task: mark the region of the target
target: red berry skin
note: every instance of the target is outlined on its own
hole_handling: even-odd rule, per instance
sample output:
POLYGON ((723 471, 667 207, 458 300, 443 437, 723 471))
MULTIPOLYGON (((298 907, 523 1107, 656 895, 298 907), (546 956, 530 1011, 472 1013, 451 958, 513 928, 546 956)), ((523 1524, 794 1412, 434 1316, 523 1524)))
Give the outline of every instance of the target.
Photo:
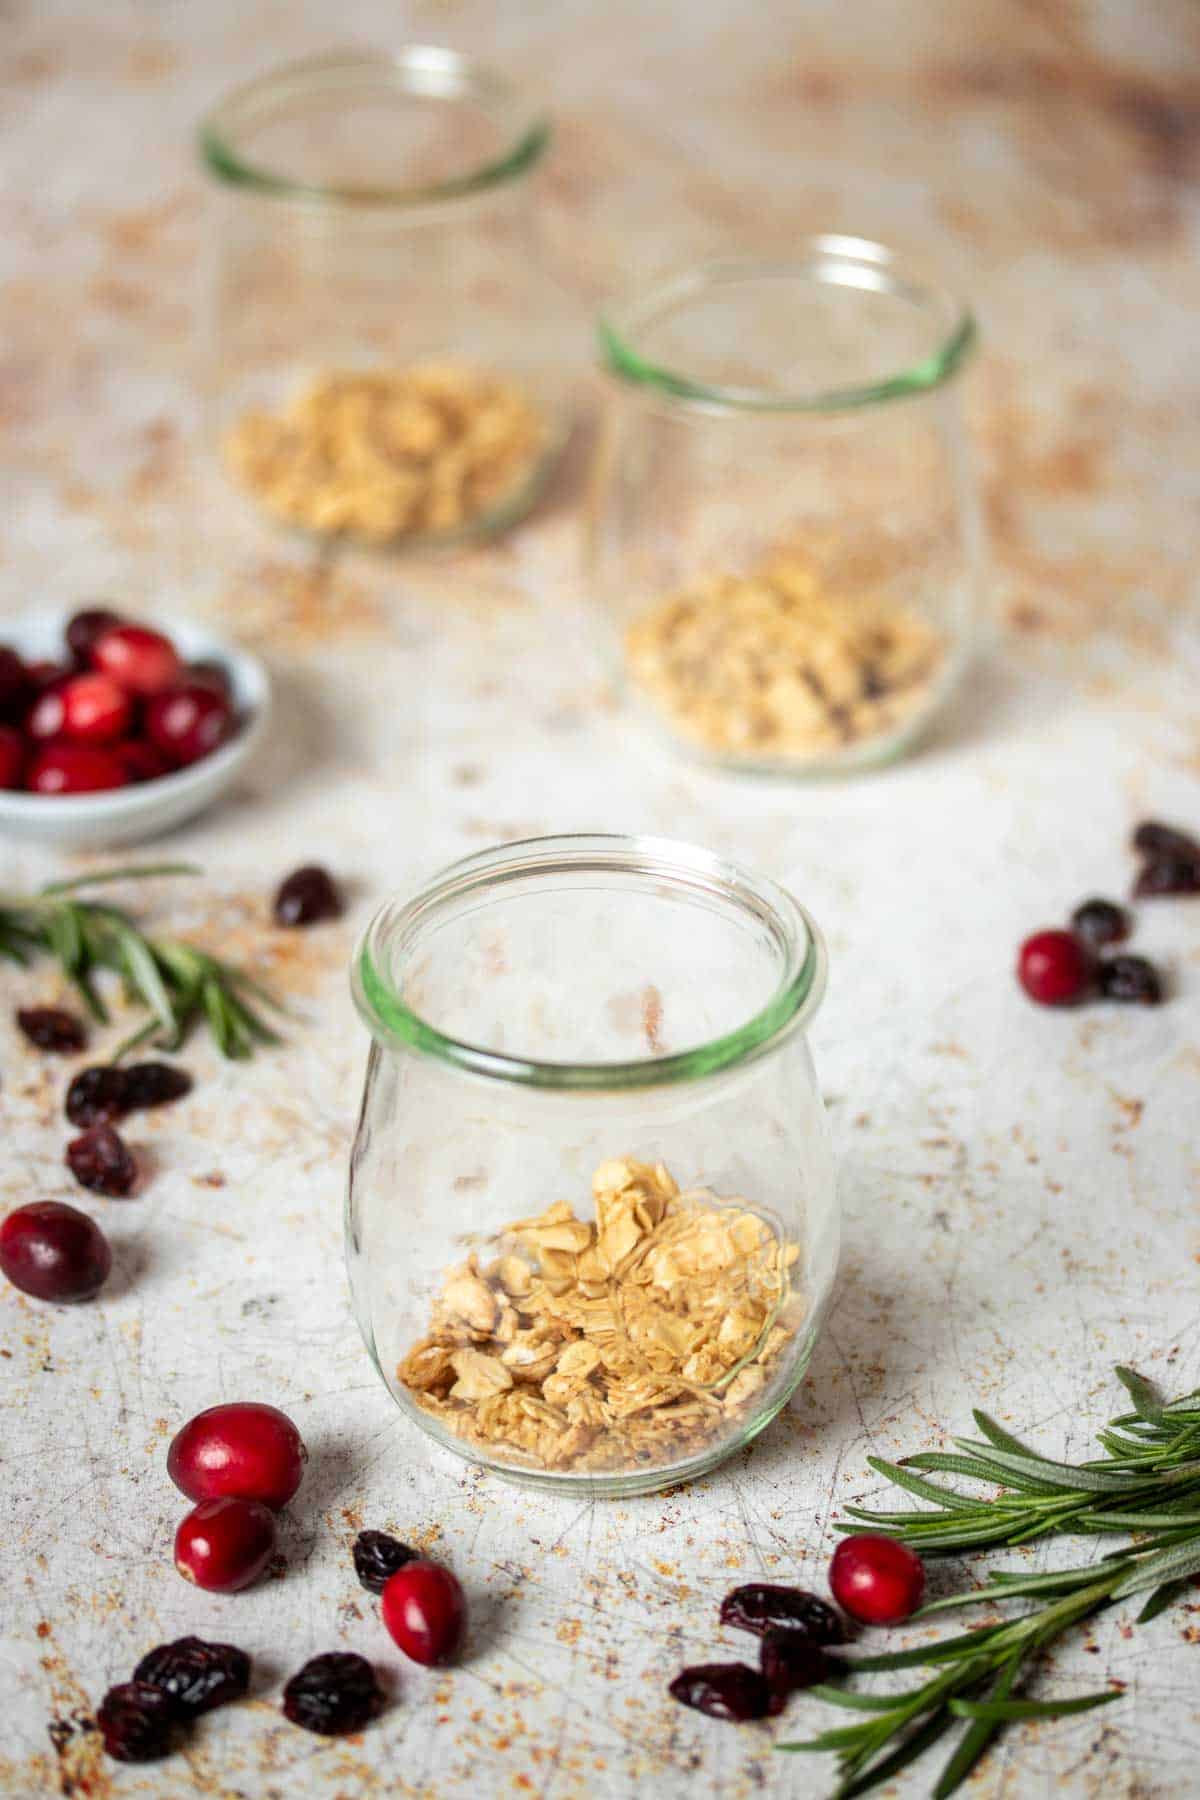
POLYGON ((193 1501, 232 1497, 256 1501, 276 1510, 292 1499, 302 1480, 308 1452, 295 1425, 283 1412, 265 1403, 241 1402, 214 1406, 194 1416, 176 1435, 168 1449, 167 1466, 171 1481, 193 1501))
POLYGON ((233 728, 233 715, 228 700, 210 684, 189 682, 172 688, 156 697, 147 708, 146 729, 150 740, 177 763, 186 765, 207 757, 228 738, 233 728))
POLYGON ((101 634, 91 646, 92 666, 110 677, 128 693, 149 697, 161 693, 178 679, 181 668, 180 658, 170 640, 162 634, 147 627, 129 624, 116 626, 101 634))
POLYGON ((464 1634, 466 1619, 465 1599, 460 1583, 448 1569, 424 1559, 415 1559, 389 1578, 381 1595, 381 1615, 386 1629, 400 1649, 416 1663, 429 1666, 447 1662, 456 1653, 464 1634))
POLYGON ((845 1538, 832 1556, 829 1579, 831 1592, 842 1610, 861 1623, 880 1625, 896 1624, 908 1618, 919 1607, 925 1588, 925 1570, 920 1558, 910 1548, 892 1539, 874 1534, 863 1534, 845 1538))
POLYGON ((1020 948, 1017 971, 1020 984, 1032 1000, 1044 1006, 1063 1006, 1077 1003, 1089 992, 1095 977, 1095 960, 1090 951, 1068 930, 1049 929, 1038 932, 1027 939, 1020 948))
POLYGON ((73 671, 71 667, 51 660, 44 659, 35 661, 27 665, 26 674, 31 687, 37 694, 49 687, 58 685, 70 678, 73 671))
POLYGON ((98 638, 105 633, 123 622, 119 614, 109 608, 94 607, 81 610, 74 614, 68 622, 65 632, 66 645, 76 668, 82 670, 91 666, 91 653, 98 638))
POLYGON ((29 710, 25 722, 25 731, 29 737, 39 742, 44 742, 56 739, 63 734, 65 723, 65 704, 63 692, 67 682, 62 681, 43 686, 29 710))
POLYGON ((128 695, 108 676, 96 672, 76 676, 67 681, 60 690, 63 713, 63 733, 74 742, 101 746, 113 744, 127 733, 132 719, 132 708, 128 695))
POLYGON ((24 774, 26 755, 26 741, 22 733, 14 726, 0 725, 0 789, 20 789, 24 784, 24 774))
POLYGON ((61 1302, 77 1302, 89 1299, 101 1289, 111 1270, 111 1249, 99 1227, 85 1214, 63 1202, 32 1202, 11 1212, 0 1226, 0 1268, 12 1284, 36 1299, 61 1302))
POLYGON ((129 779, 124 765, 113 751, 98 747, 56 742, 44 746, 35 754, 26 774, 26 786, 30 791, 46 796, 94 792, 124 787, 129 779))
POLYGON ((177 765, 147 738, 133 738, 115 745, 114 751, 124 767, 129 780, 134 783, 149 781, 173 772, 177 765))
POLYGON ((174 1565, 183 1577, 204 1590, 222 1593, 234 1593, 252 1584, 263 1573, 276 1547, 276 1522, 270 1509, 257 1501, 235 1498, 204 1500, 182 1519, 174 1540, 174 1565))
POLYGON ((29 673, 19 655, 10 646, 0 646, 0 717, 16 722, 27 703, 30 689, 29 673))

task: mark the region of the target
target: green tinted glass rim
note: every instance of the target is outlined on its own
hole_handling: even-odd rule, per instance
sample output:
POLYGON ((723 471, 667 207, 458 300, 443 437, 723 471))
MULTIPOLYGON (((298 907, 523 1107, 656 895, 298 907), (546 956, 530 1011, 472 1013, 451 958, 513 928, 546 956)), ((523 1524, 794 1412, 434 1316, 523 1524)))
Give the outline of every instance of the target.
POLYGON ((429 46, 412 46, 393 55, 323 56, 287 64, 230 92, 201 122, 196 135, 200 157, 208 172, 226 185, 297 203, 370 209, 424 207, 479 194, 519 177, 535 166, 550 142, 551 126, 546 116, 535 116, 502 154, 461 175, 437 183, 378 186, 346 186, 298 181, 236 152, 227 141, 225 121, 235 122, 238 110, 290 85, 300 93, 306 83, 314 84, 339 70, 374 74, 403 92, 409 72, 424 58, 436 58, 443 73, 466 84, 472 83, 513 105, 518 93, 498 76, 456 53, 429 46))
POLYGON ((400 911, 385 905, 365 932, 355 957, 351 980, 356 1006, 375 1039, 385 1048, 412 1050, 477 1075, 533 1088, 579 1092, 621 1092, 695 1081, 748 1063, 784 1039, 814 1013, 824 993, 827 966, 823 938, 810 916, 786 891, 710 854, 670 840, 588 834, 572 837, 526 840, 456 862, 400 911), (726 897, 744 904, 753 897, 760 920, 770 920, 773 937, 785 952, 781 981, 764 1007, 730 1032, 674 1055, 628 1061, 563 1063, 510 1056, 441 1032, 405 1003, 379 965, 375 942, 382 931, 453 895, 494 880, 495 884, 553 866, 552 854, 573 861, 573 867, 627 872, 639 868, 661 880, 669 880, 672 861, 679 878, 691 873, 723 877, 726 897), (541 864, 519 862, 528 853, 547 856, 541 864), (648 865, 635 860, 644 857, 661 859, 648 865))
POLYGON ((944 289, 909 276, 893 251, 871 240, 826 235, 808 241, 797 257, 782 261, 715 261, 688 268, 613 312, 602 313, 595 322, 599 355, 603 369, 626 383, 715 413, 824 414, 859 409, 925 394, 951 381, 977 347, 979 334, 976 318, 944 289), (703 383, 641 355, 633 342, 639 325, 673 297, 684 298, 727 279, 793 279, 854 288, 863 284, 822 280, 821 265, 839 263, 855 264, 886 284, 889 291, 918 305, 935 306, 947 315, 946 329, 936 348, 926 357, 880 380, 810 392, 778 394, 772 390, 703 383))

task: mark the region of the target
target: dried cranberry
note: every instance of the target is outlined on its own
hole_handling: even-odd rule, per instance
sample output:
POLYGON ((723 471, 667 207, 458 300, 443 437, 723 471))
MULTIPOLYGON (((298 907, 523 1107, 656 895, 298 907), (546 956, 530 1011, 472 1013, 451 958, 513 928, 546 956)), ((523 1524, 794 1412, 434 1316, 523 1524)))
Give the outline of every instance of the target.
POLYGON ((1029 997, 1039 1004, 1050 1006, 1069 1005, 1082 999, 1090 989, 1094 978, 1094 960, 1088 948, 1066 930, 1043 930, 1029 937, 1021 946, 1017 971, 1019 980, 1029 997))
POLYGON ((353 1560, 357 1577, 364 1588, 377 1595, 381 1594, 391 1576, 406 1564, 416 1559, 418 1553, 387 1533, 374 1530, 364 1530, 358 1534, 353 1549, 353 1560))
POLYGON ((242 1697, 248 1690, 250 1675, 250 1659, 244 1651, 232 1645, 208 1642, 193 1635, 153 1649, 142 1658, 134 1672, 135 1682, 149 1684, 170 1697, 179 1715, 190 1718, 242 1697))
POLYGON ((58 1054, 77 1053, 85 1048, 86 1034, 81 1021, 73 1014, 61 1008, 42 1007, 19 1009, 16 1015, 18 1026, 29 1041, 42 1050, 58 1054))
POLYGON ((191 1499, 199 1501, 230 1496, 258 1501, 274 1509, 285 1506, 299 1488, 308 1453, 297 1428, 287 1414, 265 1403, 234 1401, 209 1408, 194 1416, 175 1436, 168 1450, 167 1469, 172 1482, 191 1499))
POLYGON ((127 1095, 127 1072, 118 1066, 96 1065, 85 1069, 75 1076, 68 1089, 65 1104, 66 1117, 73 1124, 82 1128, 119 1119, 129 1110, 127 1095))
POLYGON ((804 1631, 771 1629, 763 1636, 760 1657, 761 1669, 771 1695, 770 1712, 780 1712, 790 1694, 823 1681, 829 1671, 829 1662, 821 1645, 813 1641, 804 1631))
POLYGON ((23 786, 27 749, 26 740, 20 730, 12 725, 0 724, 0 789, 17 790, 23 786))
POLYGON ((276 894, 273 907, 275 922, 284 927, 297 927, 339 917, 342 911, 341 897, 328 871, 319 865, 306 865, 297 869, 284 879, 276 894))
POLYGON ((91 651, 98 638, 121 622, 118 613, 105 608, 88 608, 76 612, 68 622, 65 633, 66 643, 76 665, 82 670, 91 666, 91 651))
POLYGON ((172 1729, 177 1716, 174 1701, 162 1689, 145 1681, 136 1679, 110 1688, 97 1712, 96 1721, 103 1737, 105 1750, 112 1758, 127 1762, 143 1762, 157 1759, 168 1753, 172 1745, 172 1729))
POLYGON ((381 1614, 386 1631, 407 1656, 425 1667, 448 1662, 460 1646, 466 1623, 465 1598, 460 1584, 451 1571, 424 1558, 412 1559, 388 1579, 382 1595, 381 1614))
POLYGON ((126 1110, 149 1109, 173 1102, 187 1095, 192 1089, 192 1077, 184 1070, 160 1061, 148 1061, 127 1066, 123 1071, 126 1110))
POLYGON ((746 1722, 763 1718, 770 1712, 771 1696, 766 1680, 760 1671, 739 1663, 697 1665, 686 1668, 670 1683, 668 1691, 674 1699, 707 1715, 735 1722, 746 1722))
POLYGON ((29 1203, 10 1212, 0 1227, 0 1269, 14 1286, 37 1299, 61 1302, 77 1302, 91 1298, 102 1286, 111 1271, 111 1250, 103 1233, 91 1218, 64 1202, 44 1201, 29 1203))
POLYGON ((762 1635, 774 1629, 802 1635, 811 1643, 818 1645, 837 1644, 844 1640, 844 1625, 833 1608, 817 1596, 794 1587, 751 1582, 733 1590, 725 1597, 720 1610, 720 1623, 762 1635))
POLYGON ((1071 916, 1071 928, 1090 947, 1098 949, 1125 939, 1131 934, 1132 922, 1129 914, 1123 907, 1102 898, 1091 898, 1075 909, 1071 916))
POLYGON ((1142 868, 1134 887, 1134 897, 1143 898, 1200 893, 1200 852, 1194 856, 1166 855, 1157 857, 1142 868))
POLYGON ((838 1546, 831 1561, 829 1580, 835 1600, 852 1617, 864 1623, 883 1625, 898 1623, 909 1617, 919 1606, 925 1587, 925 1567, 914 1551, 895 1540, 878 1534, 861 1534, 845 1538, 838 1546))
POLYGON ((1160 1004, 1164 997, 1162 981, 1158 971, 1147 959, 1134 955, 1117 955, 1102 961, 1099 966, 1098 977, 1099 990, 1105 998, 1127 1003, 1150 1005, 1160 1004))
POLYGON ((113 1197, 125 1197, 131 1190, 137 1178, 137 1166, 127 1146, 113 1127, 107 1124, 97 1124, 69 1142, 65 1158, 66 1165, 79 1184, 87 1189, 113 1197))
POLYGON ((1145 821, 1136 827, 1132 840, 1134 849, 1145 856, 1156 859, 1177 857, 1193 860, 1200 860, 1200 842, 1189 834, 1157 821, 1145 821))
POLYGON ((276 1526, 273 1511, 258 1501, 239 1498, 222 1498, 202 1501, 179 1523, 174 1540, 174 1560, 178 1573, 204 1590, 221 1593, 233 1593, 251 1585, 264 1571, 276 1547, 276 1526))
POLYGON ((283 1697, 283 1712, 290 1721, 310 1731, 324 1735, 337 1735, 361 1730, 380 1709, 383 1699, 373 1668, 365 1658, 354 1653, 336 1652, 316 1656, 306 1663, 286 1684, 283 1697))

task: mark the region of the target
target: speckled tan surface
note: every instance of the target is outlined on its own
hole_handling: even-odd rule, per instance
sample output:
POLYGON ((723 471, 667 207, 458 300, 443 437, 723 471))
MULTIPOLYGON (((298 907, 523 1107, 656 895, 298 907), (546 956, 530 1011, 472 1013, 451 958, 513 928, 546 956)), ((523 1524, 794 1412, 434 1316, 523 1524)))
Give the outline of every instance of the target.
MULTIPOLYGON (((276 976, 302 1014, 285 1050, 233 1075, 198 1052, 194 1101, 132 1134, 154 1152, 144 1196, 90 1207, 112 1232, 118 1272, 101 1304, 66 1313, 0 1294, 4 1370, 0 1787, 7 1795, 366 1796, 822 1794, 829 1765, 773 1757, 774 1726, 733 1730, 680 1711, 663 1691, 678 1662, 736 1648, 712 1623, 724 1588, 759 1573, 820 1583, 837 1505, 874 1489, 864 1458, 932 1445, 978 1401, 1072 1452, 1111 1408, 1110 1363, 1128 1359, 1175 1388, 1200 1383, 1199 906, 1147 907, 1138 945, 1169 963, 1176 996, 1161 1012, 1037 1014, 1018 998, 1009 971, 1015 941, 1089 890, 1123 887, 1128 825, 1146 809, 1200 825, 1200 641, 1190 604, 1195 583, 1200 15, 1190 0, 1011 0, 637 6, 209 0, 193 7, 10 0, 0 10, 0 456, 0 608, 102 593, 215 617, 271 658, 282 696, 274 746, 235 802, 174 841, 210 869, 205 905, 160 904, 221 942, 272 953, 255 922, 271 877, 306 855, 326 856, 353 884, 352 919, 276 949, 276 976), (934 743, 904 766, 836 787, 751 786, 667 760, 606 703, 576 565, 576 463, 534 520, 502 547, 427 567, 346 557, 323 569, 230 511, 198 448, 192 329, 202 199, 190 152, 191 120, 228 81, 291 53, 406 36, 451 40, 535 66, 560 114, 558 153, 545 178, 549 234, 567 294, 583 306, 616 277, 718 241, 777 242, 812 225, 879 232, 956 257, 988 336, 970 391, 994 545, 994 642, 985 666, 934 743), (444 1460, 398 1418, 362 1351, 339 1270, 342 1177, 363 1053, 342 974, 353 932, 378 896, 452 855, 509 835, 579 826, 658 829, 708 842, 788 879, 828 930, 834 980, 813 1037, 843 1160, 847 1250, 833 1318, 793 1411, 726 1472, 667 1498, 583 1507, 520 1495, 444 1460), (194 1593, 172 1571, 167 1548, 180 1505, 164 1474, 168 1434, 197 1406, 246 1395, 286 1405, 313 1446, 311 1473, 284 1526, 282 1577, 234 1601, 194 1593), (156 1640, 190 1630, 243 1642, 259 1667, 254 1703, 207 1719, 186 1754, 146 1772, 106 1766, 73 1722, 156 1640), (475 1627, 469 1659, 444 1675, 401 1664, 347 1569, 358 1525, 391 1526, 448 1556, 470 1591, 475 1627), (308 1654, 339 1646, 377 1656, 394 1696, 385 1717, 356 1741, 324 1744, 279 1719, 278 1680, 308 1654)), ((1135 1634, 1119 1610, 1054 1659, 1059 1688, 1127 1682, 1127 1700, 1101 1716, 1012 1732, 970 1790, 984 1796, 1172 1796, 1200 1792, 1200 1597, 1135 1634)), ((2 975, 4 1201, 68 1194, 57 1105, 64 1074, 38 1064, 8 1028, 11 1003, 53 981, 2 975)), ((51 866, 3 848, 3 882, 36 879, 51 866)), ((796 1702, 786 1733, 825 1716, 796 1702)))

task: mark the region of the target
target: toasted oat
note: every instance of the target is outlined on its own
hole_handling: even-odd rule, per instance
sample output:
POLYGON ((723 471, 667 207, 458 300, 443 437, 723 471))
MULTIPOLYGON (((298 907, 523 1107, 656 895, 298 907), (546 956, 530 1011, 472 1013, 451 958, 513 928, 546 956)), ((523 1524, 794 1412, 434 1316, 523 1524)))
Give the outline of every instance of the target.
POLYGON ((748 576, 719 574, 657 602, 629 628, 625 644, 632 678, 678 730, 705 749, 752 758, 803 758, 834 751, 898 728, 927 702, 944 659, 944 646, 934 629, 909 608, 878 596, 842 597, 827 591, 815 571, 794 555, 774 558, 748 576))
POLYGON ((537 412, 516 384, 460 364, 418 364, 406 369, 324 372, 279 413, 249 412, 238 421, 225 440, 224 455, 232 474, 266 509, 287 522, 316 532, 355 535, 378 543, 465 527, 503 503, 528 481, 544 448, 545 434, 537 412))
POLYGON ((579 1219, 565 1200, 513 1223, 496 1236, 494 1258, 481 1267, 475 1256, 450 1271, 432 1310, 431 1331, 400 1364, 399 1376, 416 1403, 467 1442, 548 1470, 630 1470, 684 1459, 727 1436, 784 1366, 805 1309, 790 1277, 801 1253, 741 1199, 720 1199, 705 1188, 682 1192, 666 1168, 620 1157, 601 1164, 593 1179, 596 1220, 579 1219))

